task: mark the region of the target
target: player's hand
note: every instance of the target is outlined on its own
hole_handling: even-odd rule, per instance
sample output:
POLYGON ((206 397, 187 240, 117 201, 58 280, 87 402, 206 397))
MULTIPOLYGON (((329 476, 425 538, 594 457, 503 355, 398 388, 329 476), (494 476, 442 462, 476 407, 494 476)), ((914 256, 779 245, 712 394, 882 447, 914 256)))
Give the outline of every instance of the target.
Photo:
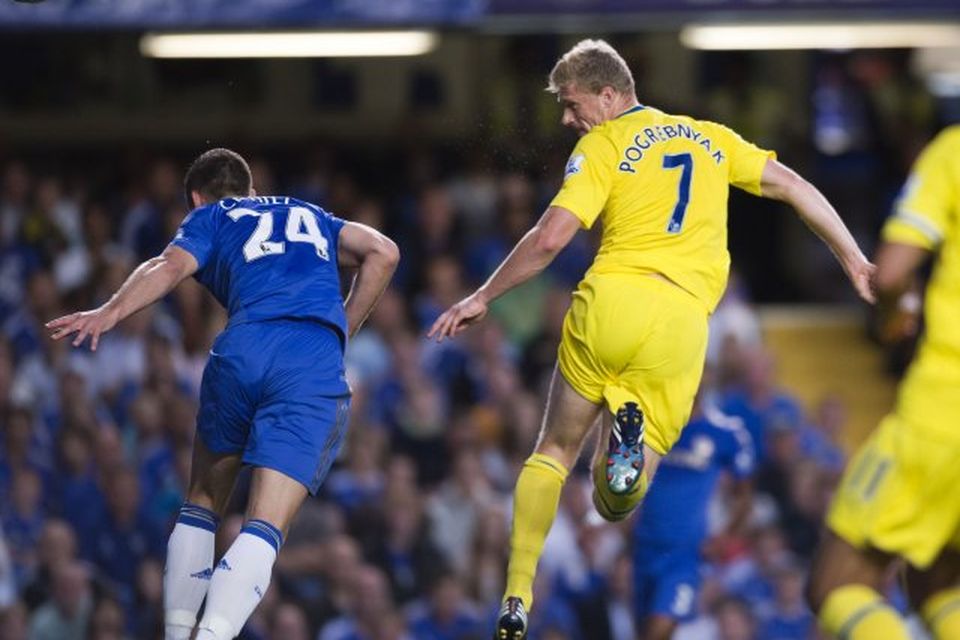
POLYGON ((922 289, 918 281, 914 281, 908 290, 901 295, 895 304, 881 305, 880 309, 879 334, 880 341, 885 345, 892 346, 916 337, 920 329, 923 302, 922 289))
POLYGON ((877 300, 874 284, 874 274, 877 267, 861 255, 851 261, 843 263, 844 269, 851 283, 858 294, 863 300, 870 304, 875 304, 877 300))
POLYGON ((92 338, 90 345, 92 351, 96 351, 100 336, 114 327, 119 320, 119 313, 114 309, 105 305, 94 310, 73 313, 56 319, 46 323, 45 328, 52 330, 51 339, 58 340, 75 333, 77 334, 72 343, 75 347, 80 346, 88 336, 92 338))
POLYGON ((451 337, 459 333, 469 326, 481 320, 487 314, 488 305, 479 292, 476 292, 451 307, 440 316, 432 326, 427 335, 428 338, 436 338, 437 342, 442 342, 444 338, 451 337))

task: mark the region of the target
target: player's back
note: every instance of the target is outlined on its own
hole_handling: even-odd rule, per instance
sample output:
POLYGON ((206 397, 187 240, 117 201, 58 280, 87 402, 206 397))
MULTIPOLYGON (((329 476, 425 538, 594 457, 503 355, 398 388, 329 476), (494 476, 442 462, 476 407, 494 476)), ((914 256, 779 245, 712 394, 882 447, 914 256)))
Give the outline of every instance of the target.
POLYGON ((912 424, 944 434, 956 441, 960 436, 956 424, 960 417, 960 320, 960 126, 953 126, 943 131, 924 151, 918 160, 898 202, 894 214, 886 223, 883 235, 886 241, 917 246, 937 253, 932 274, 926 290, 924 308, 925 324, 924 333, 915 358, 900 389, 897 412, 912 424))
POLYGON ((568 164, 563 188, 553 203, 570 209, 589 227, 593 222, 593 203, 582 202, 590 197, 567 198, 563 192, 569 188, 572 195, 578 181, 592 180, 602 207, 603 239, 590 273, 660 273, 695 295, 711 311, 725 288, 729 266, 727 246, 727 203, 730 183, 759 195, 762 170, 772 153, 756 148, 722 125, 639 106, 596 127, 582 138, 568 164))
POLYGON ((642 505, 635 527, 635 536, 639 549, 648 548, 653 552, 662 546, 698 548, 708 534, 707 509, 721 473, 727 470, 739 479, 750 475, 754 468, 753 443, 739 420, 709 408, 686 426, 674 447, 661 461, 655 479, 642 505))
POLYGON ((285 196, 227 198, 193 211, 184 222, 173 243, 191 252, 198 261, 197 279, 208 288, 228 311, 230 325, 274 319, 308 319, 328 324, 339 332, 342 340, 346 337, 346 324, 337 263, 337 239, 344 222, 316 205, 285 196))

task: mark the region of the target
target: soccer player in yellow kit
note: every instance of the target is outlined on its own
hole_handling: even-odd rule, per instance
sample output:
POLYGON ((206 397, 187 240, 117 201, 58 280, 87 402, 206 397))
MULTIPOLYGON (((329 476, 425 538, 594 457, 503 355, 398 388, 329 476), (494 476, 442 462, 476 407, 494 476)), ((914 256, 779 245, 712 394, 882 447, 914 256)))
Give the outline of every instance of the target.
POLYGON ((828 532, 814 565, 808 595, 824 629, 838 638, 853 640, 897 640, 910 638, 901 619, 878 593, 893 557, 907 560, 907 590, 910 599, 937 640, 960 639, 960 411, 960 125, 943 131, 920 155, 892 215, 884 225, 874 278, 882 309, 893 306, 912 285, 918 270, 932 255, 937 257, 926 293, 925 310, 926 327, 916 355, 900 387, 895 408, 880 424, 849 464, 827 517, 828 532))
POLYGON ((729 264, 726 224, 729 185, 789 203, 835 253, 861 296, 870 300, 871 266, 831 206, 815 188, 777 161, 773 153, 759 149, 722 125, 664 113, 638 103, 631 71, 617 52, 604 41, 584 40, 564 55, 551 72, 549 88, 563 105, 562 123, 582 135, 566 166, 563 186, 545 213, 481 288, 442 314, 427 335, 443 340, 485 317, 489 301, 541 272, 579 230, 603 222, 602 242, 592 267, 576 290, 566 319, 540 436, 534 453, 525 463, 516 486, 506 593, 496 635, 499 640, 518 640, 525 637, 535 569, 556 511, 562 486, 591 429, 601 415, 603 433, 594 463, 594 505, 607 520, 626 518, 643 497, 662 456, 669 451, 689 417, 702 372, 707 338, 707 321, 726 285, 729 264))

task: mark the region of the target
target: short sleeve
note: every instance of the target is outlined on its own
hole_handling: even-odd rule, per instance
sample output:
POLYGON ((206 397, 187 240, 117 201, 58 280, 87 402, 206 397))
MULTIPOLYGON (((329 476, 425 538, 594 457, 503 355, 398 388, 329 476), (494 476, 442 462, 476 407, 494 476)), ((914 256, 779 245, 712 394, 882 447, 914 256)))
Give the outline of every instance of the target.
POLYGON ((182 222, 170 244, 185 250, 192 254, 198 263, 198 268, 203 268, 211 252, 216 229, 216 205, 209 205, 193 210, 182 222))
POLYGON ((920 155, 895 205, 893 214, 884 225, 882 236, 885 241, 906 244, 932 250, 940 244, 946 232, 950 215, 957 206, 957 190, 956 181, 952 174, 954 163, 954 154, 960 151, 960 129, 956 129, 950 134, 941 134, 920 155))
POLYGON ((565 168, 563 185, 551 204, 568 210, 579 219, 584 228, 590 228, 602 211, 611 192, 617 156, 614 144, 608 137, 598 132, 591 132, 581 138, 572 153, 565 168))
POLYGON ((722 140, 721 149, 727 153, 728 167, 728 180, 731 185, 755 195, 762 195, 761 185, 763 172, 768 160, 776 160, 776 152, 763 149, 745 140, 738 134, 732 130, 721 125, 717 125, 718 137, 722 140))
POLYGON ((318 207, 318 214, 324 219, 325 223, 328 227, 331 236, 335 239, 337 239, 341 230, 346 223, 344 219, 338 217, 318 207))
POLYGON ((326 230, 327 234, 332 242, 334 248, 333 255, 338 257, 339 243, 339 234, 347 221, 327 211, 321 207, 316 205, 311 206, 326 230))

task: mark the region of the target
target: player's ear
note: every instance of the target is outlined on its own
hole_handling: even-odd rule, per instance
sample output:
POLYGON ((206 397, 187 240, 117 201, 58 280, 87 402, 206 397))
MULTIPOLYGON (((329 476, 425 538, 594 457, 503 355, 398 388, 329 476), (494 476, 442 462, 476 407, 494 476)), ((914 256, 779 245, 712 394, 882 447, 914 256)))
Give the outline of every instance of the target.
POLYGON ((601 88, 599 95, 601 101, 604 106, 611 106, 616 99, 616 93, 612 86, 607 85, 601 88))

